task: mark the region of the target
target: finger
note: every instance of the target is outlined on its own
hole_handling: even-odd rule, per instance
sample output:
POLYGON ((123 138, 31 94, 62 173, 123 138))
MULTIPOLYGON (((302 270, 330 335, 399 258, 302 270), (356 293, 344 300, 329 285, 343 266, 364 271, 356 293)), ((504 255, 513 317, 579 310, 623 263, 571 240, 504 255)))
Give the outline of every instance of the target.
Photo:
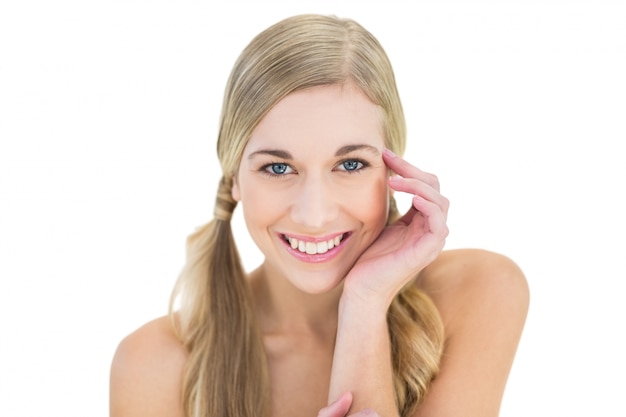
POLYGON ((414 166, 402 158, 396 155, 386 147, 383 151, 383 159, 387 166, 393 170, 394 172, 403 177, 418 179, 426 183, 439 192, 440 188, 439 180, 435 175, 425 172, 414 166))
POLYGON ((318 417, 345 417, 349 410, 352 403, 352 395, 350 392, 346 392, 339 397, 339 398, 329 405, 321 409, 318 414, 318 417))
POLYGON ((405 178, 397 176, 389 177, 388 183, 391 188, 396 191, 405 192, 410 194, 417 195, 436 204, 441 210, 446 218, 449 208, 449 200, 433 188, 417 179, 409 178, 405 178))
POLYGON ((425 225, 427 230, 438 239, 445 239, 449 233, 445 215, 441 210, 439 206, 432 202, 427 200, 420 196, 414 196, 412 202, 413 207, 423 216, 425 225))
POLYGON ((410 235, 420 236, 416 245, 412 245, 412 250, 406 253, 406 262, 411 265, 418 264, 422 267, 433 262, 444 247, 449 231, 442 213, 436 205, 416 195, 413 199, 414 215, 412 217, 410 212, 401 219, 408 226, 410 235), (413 218, 409 220, 409 215, 413 218))
POLYGON ((414 196, 412 200, 412 208, 397 221, 412 229, 411 233, 422 235, 425 232, 434 235, 439 238, 446 238, 449 232, 446 221, 446 216, 436 204, 425 199, 419 196, 414 196), (418 233, 420 230, 422 233, 418 233))

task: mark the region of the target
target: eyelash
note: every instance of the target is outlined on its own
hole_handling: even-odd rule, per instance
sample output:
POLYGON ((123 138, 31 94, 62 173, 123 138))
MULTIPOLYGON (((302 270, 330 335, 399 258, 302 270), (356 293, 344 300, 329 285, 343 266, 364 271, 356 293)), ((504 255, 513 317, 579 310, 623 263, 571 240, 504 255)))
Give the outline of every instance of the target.
MULTIPOLYGON (((341 166, 347 162, 355 162, 362 165, 358 168, 353 170, 341 169, 338 171, 344 172, 350 175, 358 173, 371 165, 367 161, 357 158, 349 158, 340 161, 337 165, 337 167, 341 166)), ((288 174, 278 174, 271 172, 271 167, 275 165, 284 165, 295 172, 297 172, 290 164, 283 162, 272 162, 262 166, 259 170, 260 172, 269 177, 282 177, 288 174)))
POLYGON ((282 177, 286 175, 287 174, 274 174, 276 173, 271 172, 271 167, 275 165, 284 165, 294 171, 296 170, 290 165, 284 162, 271 162, 273 163, 269 163, 262 166, 259 171, 263 174, 269 177, 282 177))
POLYGON ((340 170, 349 174, 354 174, 359 173, 364 169, 370 166, 370 164, 366 161, 361 159, 355 158, 348 158, 350 159, 345 159, 339 162, 338 166, 340 166, 346 163, 347 162, 355 162, 362 165, 358 168, 353 170, 345 170, 347 169, 340 170))

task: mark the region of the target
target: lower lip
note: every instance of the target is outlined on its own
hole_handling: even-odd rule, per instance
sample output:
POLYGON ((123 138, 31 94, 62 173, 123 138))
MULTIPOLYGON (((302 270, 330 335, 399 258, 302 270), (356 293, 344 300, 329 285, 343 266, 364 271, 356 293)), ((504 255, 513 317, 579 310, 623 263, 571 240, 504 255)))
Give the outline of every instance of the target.
POLYGON ((280 238, 288 252, 296 258, 301 261, 309 263, 320 263, 329 261, 337 256, 344 246, 345 242, 349 239, 350 235, 346 233, 341 241, 338 246, 335 246, 331 249, 324 253, 320 254, 310 254, 301 252, 297 249, 293 249, 290 244, 283 239, 282 236, 280 238))

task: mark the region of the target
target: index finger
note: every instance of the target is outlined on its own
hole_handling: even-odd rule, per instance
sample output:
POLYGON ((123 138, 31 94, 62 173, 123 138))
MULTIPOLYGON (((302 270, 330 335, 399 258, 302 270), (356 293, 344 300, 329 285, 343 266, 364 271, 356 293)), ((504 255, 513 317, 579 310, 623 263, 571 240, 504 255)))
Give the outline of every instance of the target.
POLYGON ((414 178, 424 182, 436 190, 440 192, 440 186, 438 178, 434 175, 423 171, 412 165, 386 148, 384 148, 382 153, 383 159, 387 166, 400 176, 407 178, 414 178))

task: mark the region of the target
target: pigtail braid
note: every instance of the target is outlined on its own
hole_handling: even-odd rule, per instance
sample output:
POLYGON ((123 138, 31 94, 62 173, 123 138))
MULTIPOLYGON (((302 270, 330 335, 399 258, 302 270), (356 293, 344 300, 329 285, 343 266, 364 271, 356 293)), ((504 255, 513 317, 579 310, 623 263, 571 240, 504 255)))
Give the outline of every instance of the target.
POLYGON ((255 318, 252 299, 231 230, 230 219, 237 202, 231 198, 232 179, 222 178, 217 195, 214 220, 202 227, 188 239, 188 259, 175 288, 170 309, 173 315, 173 302, 179 294, 181 299, 179 335, 188 352, 182 395, 185 417, 233 416, 262 417, 267 415, 269 400, 269 387, 266 360, 261 337, 255 318))

